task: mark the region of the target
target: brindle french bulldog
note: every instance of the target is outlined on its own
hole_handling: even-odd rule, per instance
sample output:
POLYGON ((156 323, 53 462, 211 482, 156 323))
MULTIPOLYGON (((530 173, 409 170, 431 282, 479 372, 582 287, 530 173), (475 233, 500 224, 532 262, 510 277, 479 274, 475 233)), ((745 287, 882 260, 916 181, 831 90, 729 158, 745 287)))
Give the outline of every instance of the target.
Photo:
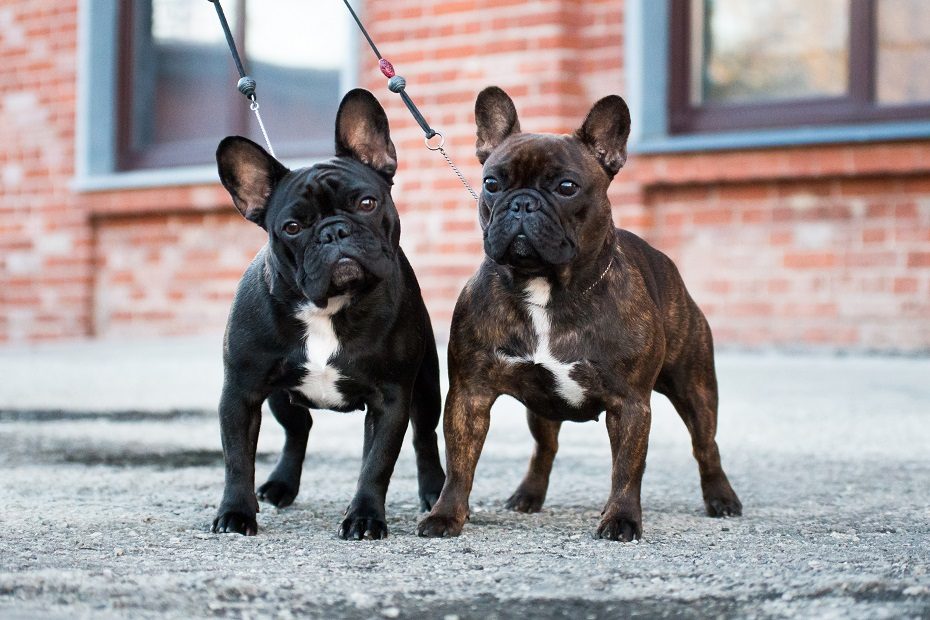
POLYGON ((612 454, 611 491, 596 536, 625 542, 642 536, 640 493, 651 421, 650 398, 653 389, 669 397, 691 434, 707 513, 712 516, 740 516, 742 507, 722 468, 716 440, 717 388, 711 331, 703 314, 689 295, 673 262, 634 234, 614 228, 607 193, 610 182, 624 164, 631 117, 622 97, 608 96, 594 104, 581 128, 571 135, 522 134, 514 104, 504 91, 492 86, 481 93, 476 101, 477 155, 483 167, 484 184, 478 207, 487 258, 461 293, 454 312, 448 353, 450 384, 444 415, 448 475, 438 501, 418 528, 420 536, 458 536, 469 515, 468 501, 477 462, 488 430, 491 406, 500 394, 512 395, 527 406, 527 420, 536 445, 526 476, 506 505, 519 512, 539 511, 545 498, 562 421, 595 421, 604 410, 612 454))

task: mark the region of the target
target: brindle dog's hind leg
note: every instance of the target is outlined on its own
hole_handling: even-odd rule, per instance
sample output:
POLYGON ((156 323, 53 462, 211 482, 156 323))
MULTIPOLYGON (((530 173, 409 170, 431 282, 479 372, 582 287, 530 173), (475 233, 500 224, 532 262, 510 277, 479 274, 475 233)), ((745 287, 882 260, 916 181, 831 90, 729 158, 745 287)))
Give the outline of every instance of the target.
POLYGON ((545 500, 554 459, 558 449, 558 436, 561 425, 561 421, 552 421, 535 414, 528 408, 526 414, 528 425, 536 444, 526 475, 516 490, 506 502, 506 507, 517 512, 531 513, 540 511, 545 500))
MULTIPOLYGON (((698 465, 702 490, 707 514, 712 517, 739 516, 742 512, 742 505, 722 468, 716 439, 718 394, 713 355, 713 346, 709 343, 704 347, 693 347, 690 352, 686 352, 673 368, 664 368, 660 374, 655 389, 669 398, 687 427, 692 439, 693 453, 698 465)), ((709 340, 709 327, 704 334, 709 340)))

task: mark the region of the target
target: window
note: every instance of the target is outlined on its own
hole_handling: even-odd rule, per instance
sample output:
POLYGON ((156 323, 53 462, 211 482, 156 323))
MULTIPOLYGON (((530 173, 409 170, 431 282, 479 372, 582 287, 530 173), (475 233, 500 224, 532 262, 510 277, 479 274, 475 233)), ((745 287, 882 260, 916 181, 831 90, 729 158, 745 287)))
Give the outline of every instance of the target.
MULTIPOLYGON (((121 171, 171 166, 212 163, 217 142, 228 134, 241 134, 263 143, 247 101, 235 88, 238 78, 212 3, 192 0, 129 0, 120 3, 115 113, 117 117, 115 167, 121 171)), ((267 128, 279 157, 312 157, 331 153, 336 111, 353 58, 344 7, 338 2, 309 2, 305 0, 226 0, 223 6, 249 74, 258 81, 257 93, 267 128)))
POLYGON ((925 0, 780 0, 776 2, 747 2, 743 0, 671 0, 669 19, 668 131, 673 134, 930 118, 930 82, 926 71, 930 64, 930 3, 925 0))

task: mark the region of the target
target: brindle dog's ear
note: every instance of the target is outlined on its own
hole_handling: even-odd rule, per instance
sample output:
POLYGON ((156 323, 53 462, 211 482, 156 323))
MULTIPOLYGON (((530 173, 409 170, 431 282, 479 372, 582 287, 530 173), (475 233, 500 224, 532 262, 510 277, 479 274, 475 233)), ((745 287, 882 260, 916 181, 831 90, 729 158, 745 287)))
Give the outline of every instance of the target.
POLYGON ((346 94, 341 103, 337 114, 335 143, 337 156, 354 158, 383 175, 390 181, 396 172, 397 160, 395 147, 390 137, 388 120, 384 110, 372 93, 363 89, 354 89, 346 94))
POLYGON ((289 171, 286 167, 268 153, 259 145, 246 138, 239 136, 231 136, 222 140, 218 147, 216 154, 219 176, 222 184, 231 195, 235 205, 245 218, 265 228, 265 213, 268 201, 276 185, 289 171))
POLYGON ((628 107, 620 96, 610 95, 600 100, 593 106, 583 124, 574 134, 592 150, 606 172, 612 179, 627 161, 627 142, 630 131, 631 120, 628 107))
POLYGON ((476 153, 479 163, 484 164, 491 152, 495 148, 509 136, 520 131, 520 125, 516 110, 512 100, 502 89, 496 86, 491 86, 486 88, 478 95, 475 106, 475 116, 477 128, 476 153))

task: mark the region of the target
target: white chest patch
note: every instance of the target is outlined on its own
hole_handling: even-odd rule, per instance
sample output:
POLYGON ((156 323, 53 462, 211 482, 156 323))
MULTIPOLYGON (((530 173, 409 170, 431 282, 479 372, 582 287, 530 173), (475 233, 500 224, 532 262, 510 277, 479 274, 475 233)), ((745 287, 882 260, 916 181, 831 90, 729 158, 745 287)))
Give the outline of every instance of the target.
POLYGON ((550 343, 551 322, 547 307, 550 300, 551 286, 545 278, 534 278, 528 282, 525 288, 526 296, 525 306, 530 317, 537 337, 537 347, 531 357, 523 357, 501 356, 507 361, 516 363, 521 362, 538 364, 550 371, 555 379, 555 389, 567 402, 576 407, 582 405, 585 399, 584 389, 569 374, 578 362, 565 363, 555 358, 552 353, 550 343))
POLYGON ((304 365, 306 372, 301 384, 296 388, 315 404, 325 407, 344 406, 346 403, 336 384, 342 377, 339 371, 329 363, 339 349, 340 345, 335 333, 332 322, 332 316, 342 309, 348 301, 348 296, 340 296, 329 299, 326 308, 320 308, 311 303, 304 305, 296 316, 305 326, 305 343, 306 361, 304 365))

